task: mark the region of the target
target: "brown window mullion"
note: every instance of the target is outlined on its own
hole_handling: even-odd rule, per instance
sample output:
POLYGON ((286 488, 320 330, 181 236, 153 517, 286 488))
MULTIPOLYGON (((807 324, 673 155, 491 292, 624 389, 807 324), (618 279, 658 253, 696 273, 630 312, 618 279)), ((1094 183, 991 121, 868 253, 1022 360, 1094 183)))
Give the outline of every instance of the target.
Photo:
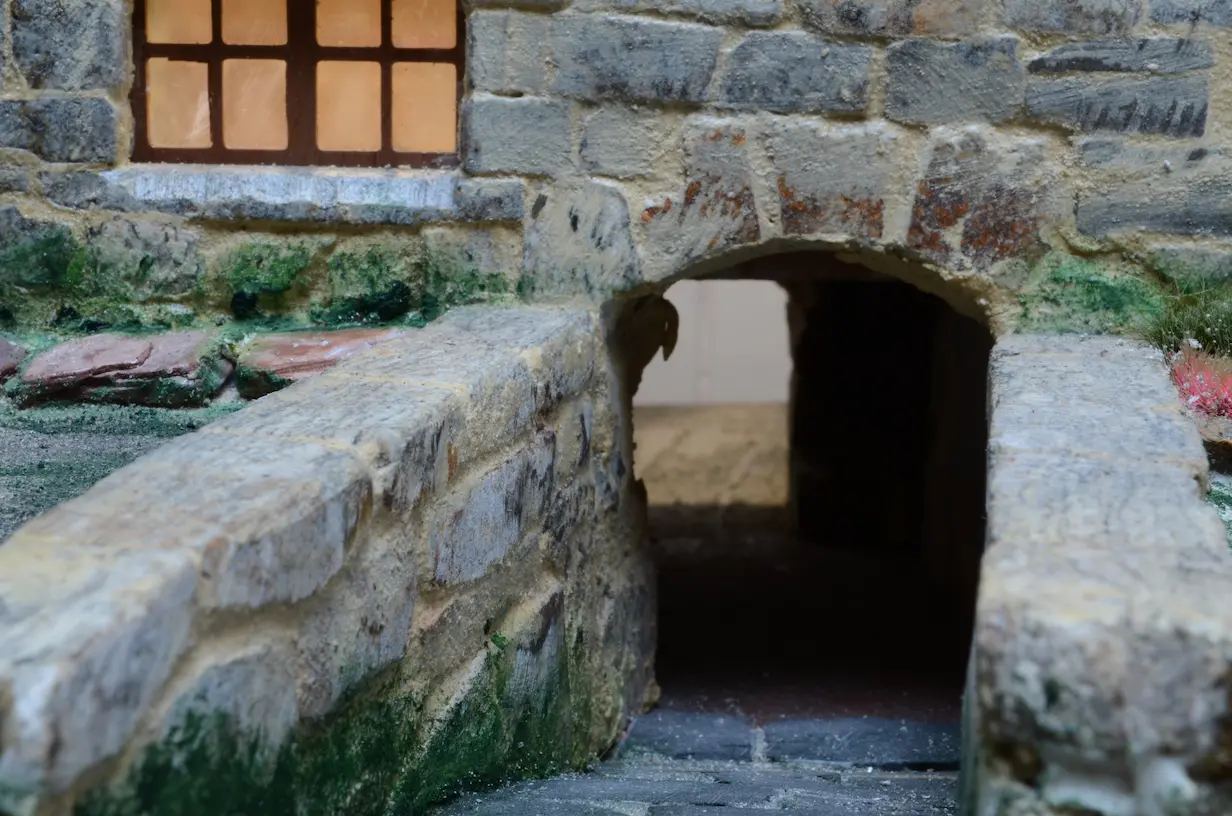
POLYGON ((289 146, 284 158, 288 163, 298 165, 312 165, 317 155, 316 142, 316 64, 319 51, 316 42, 316 0, 287 0, 288 28, 287 85, 287 106, 289 146))

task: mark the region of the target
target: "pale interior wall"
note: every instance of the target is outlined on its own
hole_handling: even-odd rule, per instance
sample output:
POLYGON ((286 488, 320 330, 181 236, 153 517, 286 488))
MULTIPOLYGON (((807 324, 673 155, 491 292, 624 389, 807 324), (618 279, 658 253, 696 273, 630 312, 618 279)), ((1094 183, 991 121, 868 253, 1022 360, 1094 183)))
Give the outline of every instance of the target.
POLYGON ((672 286, 666 295, 680 313, 680 338, 671 359, 665 362, 659 354, 645 370, 635 401, 638 405, 742 403, 786 403, 791 367, 786 317, 786 293, 778 284, 766 281, 739 280, 735 281, 685 281, 672 286))

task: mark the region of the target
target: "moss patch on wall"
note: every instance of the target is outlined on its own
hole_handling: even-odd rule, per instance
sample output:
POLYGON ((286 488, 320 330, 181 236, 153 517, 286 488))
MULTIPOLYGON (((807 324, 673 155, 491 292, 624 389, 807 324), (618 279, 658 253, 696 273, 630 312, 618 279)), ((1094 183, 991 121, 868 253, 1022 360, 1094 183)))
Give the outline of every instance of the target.
POLYGON ((1160 286, 1132 265, 1105 259, 1087 259, 1051 252, 1037 264, 1031 273, 1029 282, 1019 297, 1022 309, 1020 328, 1027 331, 1050 333, 1082 332, 1119 334, 1140 331, 1163 312, 1165 300, 1160 286))
POLYGON ((421 696, 409 692, 398 671, 372 682, 323 723, 303 728, 275 752, 263 749, 260 735, 238 733, 224 717, 193 717, 175 728, 165 740, 147 749, 122 782, 86 795, 75 807, 75 816, 215 816, 219 814, 260 814, 268 816, 423 814, 428 807, 462 792, 574 767, 577 756, 597 752, 602 746, 587 744, 588 732, 577 733, 572 713, 579 701, 571 683, 569 660, 561 649, 544 686, 528 697, 519 695, 513 683, 519 649, 491 643, 481 657, 481 667, 467 691, 444 712, 431 717, 421 696))
POLYGON ((1210 476, 1211 489, 1207 495, 1207 500, 1217 511, 1225 526, 1230 547, 1232 547, 1232 475, 1212 472, 1210 476))

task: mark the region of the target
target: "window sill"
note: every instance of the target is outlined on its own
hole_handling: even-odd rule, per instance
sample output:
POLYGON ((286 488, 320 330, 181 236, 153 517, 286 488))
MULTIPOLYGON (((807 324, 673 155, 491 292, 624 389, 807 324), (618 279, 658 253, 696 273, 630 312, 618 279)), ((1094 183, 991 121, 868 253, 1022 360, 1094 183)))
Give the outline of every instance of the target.
POLYGON ((525 184, 521 179, 471 179, 455 171, 415 171, 387 169, 317 168, 211 165, 135 164, 99 172, 44 173, 40 178, 49 200, 72 209, 103 209, 129 211, 154 211, 203 220, 303 222, 409 226, 444 221, 484 222, 522 220, 525 184))

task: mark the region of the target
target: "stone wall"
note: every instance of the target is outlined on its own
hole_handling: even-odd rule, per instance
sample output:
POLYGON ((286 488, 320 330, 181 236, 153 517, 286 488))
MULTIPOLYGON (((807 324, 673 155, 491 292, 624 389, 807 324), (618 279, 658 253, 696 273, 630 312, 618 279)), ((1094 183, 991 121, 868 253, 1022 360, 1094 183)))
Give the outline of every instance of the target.
POLYGON ((0 547, 0 812, 100 814, 147 812, 415 812, 461 785, 473 787, 585 763, 614 743, 630 712, 639 711, 652 671, 654 591, 641 547, 640 510, 627 490, 625 409, 606 366, 593 316, 586 311, 462 309, 435 325, 375 349, 164 446, 25 526, 0 547))

